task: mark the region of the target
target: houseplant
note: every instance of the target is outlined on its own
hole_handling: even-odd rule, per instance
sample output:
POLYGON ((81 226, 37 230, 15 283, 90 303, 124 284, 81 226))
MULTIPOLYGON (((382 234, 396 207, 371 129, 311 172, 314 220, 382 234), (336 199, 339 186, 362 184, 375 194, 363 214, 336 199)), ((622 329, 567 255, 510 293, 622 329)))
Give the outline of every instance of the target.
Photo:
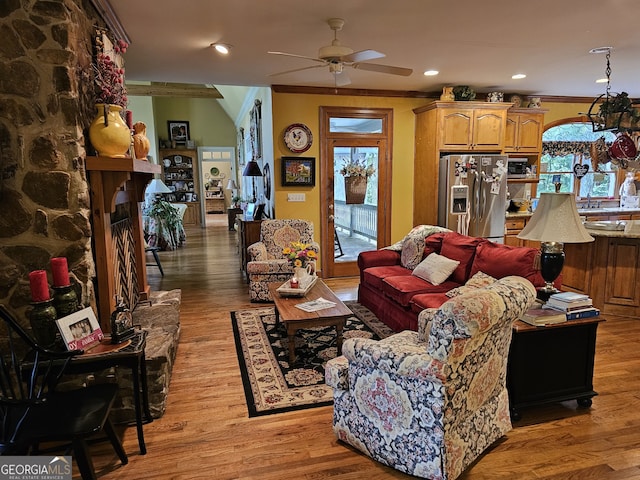
POLYGON ((351 158, 343 163, 340 173, 344 177, 346 202, 348 204, 363 204, 365 198, 368 178, 375 174, 375 167, 369 163, 363 158, 351 158))

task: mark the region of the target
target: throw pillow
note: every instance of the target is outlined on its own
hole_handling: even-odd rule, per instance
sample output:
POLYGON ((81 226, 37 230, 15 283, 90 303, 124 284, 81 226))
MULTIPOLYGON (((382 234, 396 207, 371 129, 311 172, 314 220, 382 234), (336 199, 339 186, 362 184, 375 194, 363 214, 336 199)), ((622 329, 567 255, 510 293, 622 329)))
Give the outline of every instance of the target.
POLYGON ((461 262, 447 258, 436 253, 431 253, 413 270, 412 274, 427 281, 433 285, 438 285, 444 282, 452 274, 459 264, 461 262))
POLYGON ((481 288, 483 288, 495 282, 497 280, 491 276, 479 271, 468 280, 463 286, 455 288, 445 293, 450 298, 481 288))
POLYGON ((420 225, 413 228, 405 237, 402 242, 401 261, 401 265, 406 268, 412 270, 422 261, 424 254, 425 238, 435 233, 450 231, 441 227, 428 225, 420 225))
POLYGON ((470 272, 477 246, 487 240, 481 238, 471 237, 454 232, 445 234, 440 254, 460 261, 460 265, 458 266, 451 279, 459 284, 464 284, 466 280, 470 277, 470 272))

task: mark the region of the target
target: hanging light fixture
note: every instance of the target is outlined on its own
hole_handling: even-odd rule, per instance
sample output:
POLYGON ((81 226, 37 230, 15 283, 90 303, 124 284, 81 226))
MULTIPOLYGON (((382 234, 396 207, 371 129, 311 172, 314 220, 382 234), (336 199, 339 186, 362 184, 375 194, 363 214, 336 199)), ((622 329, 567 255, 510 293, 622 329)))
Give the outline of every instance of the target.
POLYGON ((613 47, 600 47, 591 49, 589 53, 599 54, 606 53, 606 92, 594 100, 587 115, 592 125, 592 130, 595 132, 609 130, 626 132, 635 131, 640 131, 640 110, 634 108, 635 101, 629 98, 627 93, 623 92, 616 94, 611 94, 611 71, 610 58, 613 47))

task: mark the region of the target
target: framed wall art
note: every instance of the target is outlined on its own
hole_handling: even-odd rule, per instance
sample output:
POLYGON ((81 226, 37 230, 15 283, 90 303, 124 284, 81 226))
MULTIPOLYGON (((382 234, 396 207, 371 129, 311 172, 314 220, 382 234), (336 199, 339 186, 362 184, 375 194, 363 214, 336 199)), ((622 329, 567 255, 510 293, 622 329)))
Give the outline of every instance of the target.
POLYGON ((169 140, 172 144, 174 142, 178 145, 186 145, 190 139, 189 126, 189 121, 174 121, 170 120, 166 123, 168 123, 169 140))
POLYGON ((315 157, 281 157, 281 172, 282 186, 315 186, 315 157))

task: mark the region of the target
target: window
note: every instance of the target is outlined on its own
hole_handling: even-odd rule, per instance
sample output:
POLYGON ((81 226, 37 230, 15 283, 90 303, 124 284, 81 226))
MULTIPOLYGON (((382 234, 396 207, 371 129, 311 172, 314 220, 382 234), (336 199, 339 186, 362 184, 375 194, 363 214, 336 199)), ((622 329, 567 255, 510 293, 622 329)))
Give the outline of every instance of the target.
POLYGON ((616 193, 616 171, 610 162, 598 166, 598 171, 594 172, 590 154, 590 147, 593 142, 604 136, 605 141, 608 145, 616 138, 612 132, 593 132, 590 123, 583 123, 578 121, 554 126, 545 131, 543 135, 543 153, 541 159, 539 181, 536 193, 555 192, 555 183, 561 183, 561 192, 572 192, 581 197, 598 197, 603 198, 614 197, 616 193), (574 172, 580 168, 576 166, 588 167, 587 173, 580 180, 574 172))

